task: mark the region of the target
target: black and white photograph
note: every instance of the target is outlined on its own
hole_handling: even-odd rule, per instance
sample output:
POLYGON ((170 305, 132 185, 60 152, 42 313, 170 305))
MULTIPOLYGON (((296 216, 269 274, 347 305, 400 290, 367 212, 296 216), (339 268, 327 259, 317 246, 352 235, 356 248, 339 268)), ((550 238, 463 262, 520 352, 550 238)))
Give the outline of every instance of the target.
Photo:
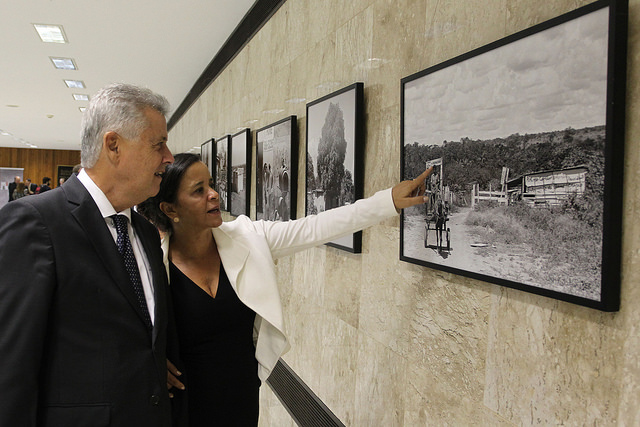
POLYGON ((256 214, 258 220, 285 221, 296 218, 297 161, 298 157, 297 143, 297 116, 290 116, 256 131, 257 162, 256 169, 256 214))
POLYGON ((216 155, 215 162, 215 173, 214 180, 215 190, 218 192, 220 201, 220 209, 224 211, 229 211, 229 193, 228 189, 229 177, 229 146, 230 136, 227 135, 216 140, 215 145, 215 151, 216 155))
MULTIPOLYGON (((362 198, 364 165, 363 116, 363 83, 356 83, 307 104, 307 116, 306 191, 306 215, 310 215, 353 203, 357 199, 362 198)), ((361 253, 362 232, 358 232, 327 243, 328 245, 354 253, 361 253)))
POLYGON ((201 144, 201 155, 200 153, 201 161, 208 167, 210 174, 214 175, 214 168, 212 160, 213 156, 212 157, 213 148, 215 144, 215 140, 211 139, 201 144))
POLYGON ((231 136, 230 160, 231 168, 230 177, 230 214, 236 216, 245 215, 250 216, 251 154, 251 147, 250 130, 247 128, 231 136))
POLYGON ((620 227, 622 173, 612 172, 622 168, 624 130, 624 69, 609 42, 614 30, 609 23, 609 1, 600 1, 403 79, 401 117, 402 146, 401 173, 404 179, 412 179, 431 165, 435 169, 425 183, 427 203, 404 210, 401 219, 401 260, 608 311, 619 309, 620 227))

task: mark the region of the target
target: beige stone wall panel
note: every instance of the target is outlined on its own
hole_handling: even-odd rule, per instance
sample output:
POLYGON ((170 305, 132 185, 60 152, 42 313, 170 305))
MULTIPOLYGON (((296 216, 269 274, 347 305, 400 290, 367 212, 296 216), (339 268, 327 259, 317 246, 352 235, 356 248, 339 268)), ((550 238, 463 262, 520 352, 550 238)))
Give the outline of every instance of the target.
MULTIPOLYGON (((389 219, 363 233, 363 254, 355 255, 327 247, 313 249, 278 261, 277 270, 292 349, 284 358, 347 426, 475 425, 498 426, 563 425, 632 426, 640 424, 640 289, 640 228, 637 219, 640 208, 640 127, 637 119, 640 109, 640 0, 630 0, 629 36, 621 310, 617 313, 606 313, 399 261, 399 218, 389 219)), ((586 4, 590 0, 454 0, 288 0, 201 96, 170 132, 170 148, 175 152, 186 151, 208 140, 247 126, 254 130, 292 114, 298 115, 300 136, 298 216, 304 216, 305 104, 359 80, 365 82, 365 192, 367 196, 398 181, 400 150, 400 79, 586 4)), ((261 389, 261 425, 294 426, 291 418, 267 386, 261 389)), ((251 212, 255 216, 255 190, 251 212)))

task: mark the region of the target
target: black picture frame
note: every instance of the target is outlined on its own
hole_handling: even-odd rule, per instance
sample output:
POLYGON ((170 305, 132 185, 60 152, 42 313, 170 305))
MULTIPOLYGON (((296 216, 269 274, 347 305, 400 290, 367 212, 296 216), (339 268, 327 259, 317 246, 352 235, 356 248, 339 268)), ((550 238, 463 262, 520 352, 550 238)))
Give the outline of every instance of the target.
POLYGON ((214 173, 213 177, 215 190, 219 194, 220 206, 220 211, 229 211, 229 196, 228 187, 230 174, 229 161, 229 153, 230 135, 226 135, 215 140, 215 158, 214 173))
POLYGON ((201 144, 201 148, 200 157, 201 161, 208 167, 209 173, 213 176, 214 172, 213 157, 213 147, 215 144, 215 139, 212 138, 201 144))
POLYGON ((74 166, 70 165, 58 165, 57 168, 57 180, 55 184, 57 186, 61 185, 60 184, 60 180, 62 179, 66 180, 72 175, 74 166))
POLYGON ((405 209, 401 216, 400 239, 400 260, 604 311, 617 311, 620 304, 621 233, 625 114, 626 56, 628 7, 627 0, 600 0, 402 79, 401 84, 401 175, 404 179, 415 178, 431 161, 435 172, 426 180, 428 201, 424 206, 405 209))
POLYGON ((297 119, 296 115, 292 115, 257 130, 255 135, 257 164, 256 169, 256 216, 258 220, 285 221, 296 218, 297 193, 298 135, 297 119))
POLYGON ((229 152, 230 174, 230 189, 229 210, 232 216, 236 216, 245 215, 250 217, 250 209, 252 162, 252 144, 250 130, 247 128, 231 136, 229 152))
MULTIPOLYGON (((363 197, 364 187, 364 83, 358 82, 306 104, 307 117, 306 128, 306 173, 305 214, 310 215, 355 202, 363 197)), ((360 231, 327 243, 327 245, 353 253, 362 253, 362 232, 360 231)))

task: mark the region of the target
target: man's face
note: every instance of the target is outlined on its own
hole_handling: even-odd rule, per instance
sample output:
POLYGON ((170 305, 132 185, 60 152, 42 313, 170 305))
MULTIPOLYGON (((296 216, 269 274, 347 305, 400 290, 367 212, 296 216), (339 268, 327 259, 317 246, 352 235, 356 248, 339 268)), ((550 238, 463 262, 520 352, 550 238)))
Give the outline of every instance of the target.
POLYGON ((148 108, 145 111, 148 126, 137 139, 122 138, 120 171, 120 175, 126 184, 122 188, 129 192, 131 197, 135 204, 139 203, 157 194, 166 165, 173 162, 173 156, 167 146, 168 133, 164 116, 154 109, 148 108))

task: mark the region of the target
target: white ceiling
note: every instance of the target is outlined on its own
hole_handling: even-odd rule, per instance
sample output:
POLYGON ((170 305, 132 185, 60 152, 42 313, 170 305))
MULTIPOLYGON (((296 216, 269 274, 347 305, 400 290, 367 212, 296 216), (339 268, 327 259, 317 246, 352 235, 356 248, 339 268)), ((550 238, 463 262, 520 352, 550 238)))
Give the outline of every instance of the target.
POLYGON ((253 4, 252 0, 0 0, 0 129, 12 135, 0 135, 0 147, 28 148, 28 143, 42 149, 80 150, 80 108, 89 102, 75 101, 71 94, 78 93, 91 95, 102 87, 114 82, 126 82, 145 86, 167 97, 172 107, 169 117, 184 99, 198 78, 253 4), (68 44, 43 43, 33 27, 34 23, 63 25, 68 44), (49 57, 65 57, 74 59, 79 70, 69 71, 55 69, 49 57), (87 89, 68 89, 63 79, 83 80, 87 89))

